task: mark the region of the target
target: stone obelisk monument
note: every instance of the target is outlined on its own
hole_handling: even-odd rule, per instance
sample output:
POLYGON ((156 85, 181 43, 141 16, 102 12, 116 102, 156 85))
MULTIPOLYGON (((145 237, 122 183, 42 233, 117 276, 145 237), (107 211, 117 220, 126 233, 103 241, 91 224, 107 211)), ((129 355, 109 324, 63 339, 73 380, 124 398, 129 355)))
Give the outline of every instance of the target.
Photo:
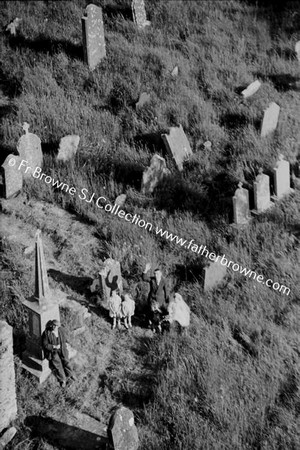
POLYGON ((28 313, 29 333, 26 337, 26 350, 22 356, 23 368, 27 370, 38 378, 41 384, 51 373, 48 362, 44 357, 41 342, 41 336, 45 328, 47 321, 55 319, 60 320, 59 309, 58 303, 55 299, 49 287, 48 278, 45 261, 40 229, 36 232, 35 253, 35 290, 33 296, 23 302, 23 304, 26 308, 28 313))

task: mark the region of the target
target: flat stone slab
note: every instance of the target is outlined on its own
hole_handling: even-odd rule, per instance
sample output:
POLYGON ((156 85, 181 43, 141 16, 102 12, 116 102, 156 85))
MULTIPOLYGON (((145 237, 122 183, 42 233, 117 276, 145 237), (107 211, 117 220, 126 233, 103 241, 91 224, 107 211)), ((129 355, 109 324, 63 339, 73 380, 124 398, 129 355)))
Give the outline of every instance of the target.
POLYGON ((255 94, 259 89, 261 85, 261 83, 257 80, 256 80, 250 84, 247 88, 242 91, 242 93, 241 93, 244 98, 247 98, 255 94))
POLYGON ((181 124, 179 127, 171 127, 168 134, 162 134, 162 138, 167 150, 173 157, 176 163, 179 170, 183 170, 183 164, 184 160, 188 159, 193 153, 186 135, 181 124))

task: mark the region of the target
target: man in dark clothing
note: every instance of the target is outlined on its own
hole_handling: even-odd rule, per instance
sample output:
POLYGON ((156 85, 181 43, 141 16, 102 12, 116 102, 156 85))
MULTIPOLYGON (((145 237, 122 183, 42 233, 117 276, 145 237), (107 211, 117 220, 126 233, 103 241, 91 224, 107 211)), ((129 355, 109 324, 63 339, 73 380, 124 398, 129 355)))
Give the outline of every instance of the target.
POLYGON ((63 329, 57 320, 52 320, 47 323, 46 328, 42 335, 42 345, 44 352, 45 358, 49 359, 49 366, 55 375, 59 382, 62 387, 66 387, 66 381, 67 377, 75 380, 74 376, 71 369, 68 357, 68 351, 66 345, 66 340, 65 333, 63 329))

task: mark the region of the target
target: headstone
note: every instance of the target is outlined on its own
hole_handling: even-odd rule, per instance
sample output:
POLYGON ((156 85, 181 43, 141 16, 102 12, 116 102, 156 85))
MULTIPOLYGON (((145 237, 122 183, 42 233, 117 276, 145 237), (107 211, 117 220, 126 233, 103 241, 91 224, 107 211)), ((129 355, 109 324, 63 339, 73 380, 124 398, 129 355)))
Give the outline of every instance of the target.
POLYGON ((14 437, 17 432, 17 431, 15 427, 11 427, 5 431, 3 435, 1 435, 0 442, 0 450, 3 450, 7 445, 14 437))
POLYGON ((151 22, 147 20, 145 8, 144 0, 133 0, 131 5, 133 16, 134 21, 138 28, 145 28, 143 27, 148 26, 152 23, 151 22))
POLYGON ((261 137, 264 137, 275 131, 275 130, 277 126, 279 116, 280 108, 276 103, 272 102, 266 110, 265 110, 262 124, 261 129, 261 137))
POLYGON ((140 95, 138 102, 136 103, 136 107, 137 109, 142 107, 147 103, 149 103, 151 99, 151 95, 145 92, 142 92, 140 95))
POLYGON ((118 288, 121 294, 123 290, 123 280, 122 280, 120 264, 118 261, 111 259, 113 258, 109 258, 104 261, 103 266, 99 272, 100 280, 100 290, 102 297, 103 306, 108 309, 108 301, 110 297, 112 292, 118 288))
POLYGON ((179 72, 178 66, 175 66, 171 73, 171 74, 173 77, 177 77, 179 72))
POLYGON ((22 355, 23 368, 38 378, 41 384, 51 374, 48 361, 44 359, 41 343, 41 336, 45 328, 48 321, 55 319, 60 321, 60 318, 57 294, 52 293, 49 287, 43 247, 40 230, 36 232, 35 253, 35 288, 33 296, 23 302, 28 314, 28 319, 29 331, 26 337, 26 350, 22 355))
POLYGON ((115 205, 117 205, 121 207, 123 207, 126 201, 127 196, 125 195, 127 194, 120 194, 115 200, 115 205))
POLYGON ((264 211, 270 208, 272 204, 270 197, 270 176, 263 174, 263 170, 261 167, 254 183, 254 196, 255 212, 259 213, 264 211))
POLYGON ((123 407, 119 407, 112 415, 108 427, 108 439, 114 450, 137 450, 139 446, 139 440, 138 436, 137 429, 134 423, 134 417, 132 412, 130 409, 123 407))
POLYGON ((243 90, 241 94, 242 94, 244 98, 247 98, 251 96, 257 92, 261 85, 261 83, 257 80, 253 82, 247 87, 247 88, 243 90))
POLYGON ((277 166, 273 169, 274 177, 274 188, 276 197, 279 199, 291 193, 292 191, 291 187, 290 186, 290 164, 289 162, 284 160, 283 157, 284 158, 282 154, 279 155, 279 160, 276 165, 277 166))
POLYGON ((203 287, 204 291, 208 291, 208 290, 212 289, 221 283, 224 279, 226 275, 227 269, 227 267, 222 265, 219 261, 210 261, 208 265, 204 268, 203 273, 203 287))
POLYGON ((167 168, 165 159, 160 156, 156 154, 152 157, 150 166, 143 172, 142 185, 141 190, 143 194, 151 194, 159 183, 169 172, 167 168))
POLYGON ((96 67, 106 55, 106 49, 104 31, 103 19, 102 12, 102 8, 92 4, 90 4, 86 7, 85 14, 82 18, 83 47, 84 51, 84 58, 85 62, 91 70, 94 70, 96 67))
POLYGON ((298 61, 300 62, 300 41, 297 41, 295 45, 295 50, 298 61))
POLYGON ((25 133, 18 141, 17 148, 20 158, 27 161, 27 165, 24 165, 20 170, 23 174, 23 178, 30 178, 36 167, 42 167, 43 159, 43 155, 41 146, 41 142, 40 138, 36 135, 28 132, 29 128, 29 123, 24 122, 22 127, 25 133), (28 166, 32 169, 26 170, 28 166))
POLYGON ((233 198, 233 207, 234 219, 234 223, 238 225, 246 224, 250 221, 249 200, 249 194, 248 190, 243 188, 242 186, 242 182, 240 182, 233 198))
POLYGON ((212 143, 209 141, 205 141, 203 145, 205 150, 211 150, 212 148, 212 143))
POLYGON ((22 19, 21 19, 17 17, 13 20, 6 26, 5 31, 11 35, 12 36, 16 36, 22 19))
POLYGON ((72 158, 76 154, 78 147, 80 139, 81 138, 77 135, 69 135, 62 138, 61 138, 58 151, 57 160, 66 161, 67 161, 72 158))
POLYGON ((183 168, 183 161, 187 158, 192 155, 192 151, 189 142, 181 124, 179 127, 171 127, 168 134, 162 134, 162 138, 167 150, 174 158, 178 168, 181 171, 183 168))
POLYGON ((3 188, 3 196, 6 200, 18 194, 22 190, 23 180, 22 171, 18 170, 19 164, 21 160, 18 156, 10 154, 7 157, 1 167, 1 172, 3 188))
POLYGON ((12 327, 2 320, 0 322, 0 435, 3 430, 8 427, 13 420, 16 419, 17 413, 16 393, 15 386, 15 376, 13 350, 13 338, 12 327))

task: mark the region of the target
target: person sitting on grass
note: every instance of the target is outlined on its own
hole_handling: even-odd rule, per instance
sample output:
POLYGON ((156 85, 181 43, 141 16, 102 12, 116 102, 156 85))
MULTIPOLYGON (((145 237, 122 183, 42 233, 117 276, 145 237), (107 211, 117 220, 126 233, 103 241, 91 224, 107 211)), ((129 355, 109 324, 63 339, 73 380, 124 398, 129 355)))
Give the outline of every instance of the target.
POLYGON ((49 367, 53 372, 62 387, 65 388, 66 384, 67 378, 74 380, 76 379, 72 371, 69 360, 67 347, 66 346, 66 340, 65 333, 58 320, 51 320, 46 323, 46 328, 42 335, 42 347, 44 352, 45 358, 49 360, 49 367))

